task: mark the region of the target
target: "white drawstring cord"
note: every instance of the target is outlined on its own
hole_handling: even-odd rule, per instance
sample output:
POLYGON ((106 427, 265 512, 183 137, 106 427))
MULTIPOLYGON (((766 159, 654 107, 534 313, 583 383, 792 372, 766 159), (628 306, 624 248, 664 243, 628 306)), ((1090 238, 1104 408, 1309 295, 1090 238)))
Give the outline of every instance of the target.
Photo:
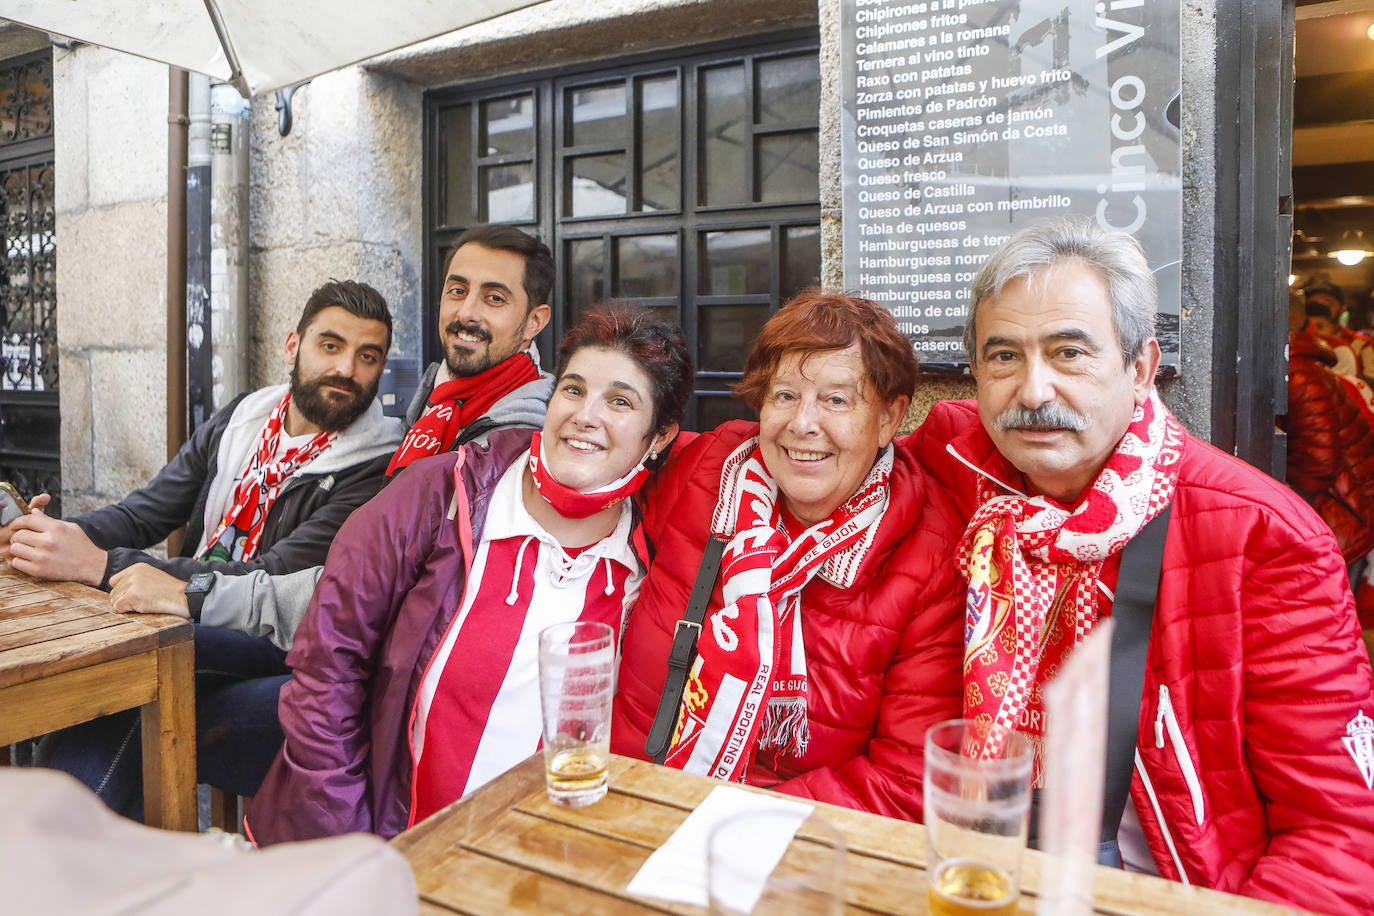
POLYGON ((538 540, 531 535, 525 537, 517 553, 517 561, 514 568, 514 572, 511 585, 511 590, 506 599, 507 606, 514 606, 518 599, 518 582, 523 562, 523 556, 526 548, 530 541, 538 540))

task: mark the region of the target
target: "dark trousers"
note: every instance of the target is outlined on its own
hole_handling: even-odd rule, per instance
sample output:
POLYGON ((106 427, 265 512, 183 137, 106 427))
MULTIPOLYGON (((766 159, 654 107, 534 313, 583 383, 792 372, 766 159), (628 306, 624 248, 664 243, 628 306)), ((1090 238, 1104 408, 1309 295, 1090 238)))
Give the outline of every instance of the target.
MULTIPOLYGON (((255 794, 283 741, 277 710, 278 694, 289 676, 284 652, 267 640, 229 629, 197 626, 194 636, 198 781, 241 795, 255 794)), ((141 821, 143 815, 141 730, 138 710, 131 710, 100 718, 49 736, 41 743, 37 763, 70 773, 92 789, 116 812, 141 821)))

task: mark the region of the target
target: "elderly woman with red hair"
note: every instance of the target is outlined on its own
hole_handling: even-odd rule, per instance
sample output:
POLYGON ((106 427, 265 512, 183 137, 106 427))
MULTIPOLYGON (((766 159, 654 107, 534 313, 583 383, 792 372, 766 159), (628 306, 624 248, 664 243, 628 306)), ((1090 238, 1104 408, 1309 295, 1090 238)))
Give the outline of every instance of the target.
POLYGON ((653 758, 685 770, 901 818, 921 819, 923 738, 928 725, 960 714, 963 590, 951 561, 962 525, 914 459, 891 445, 916 386, 918 367, 909 342, 887 311, 866 300, 808 290, 789 302, 765 324, 736 393, 759 415, 759 423, 734 421, 700 437, 664 468, 646 502, 646 530, 655 548, 654 560, 625 634, 612 743, 618 753, 653 758), (699 617, 683 619, 692 592, 710 589, 699 617))

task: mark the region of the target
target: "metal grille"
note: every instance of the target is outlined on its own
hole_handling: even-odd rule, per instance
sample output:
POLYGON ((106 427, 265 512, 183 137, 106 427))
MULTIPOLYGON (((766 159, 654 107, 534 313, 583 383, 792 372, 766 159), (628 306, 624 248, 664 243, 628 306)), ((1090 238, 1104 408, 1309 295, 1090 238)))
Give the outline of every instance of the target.
POLYGON ((53 187, 54 166, 51 162, 0 171, 0 212, 3 216, 4 244, 3 274, 0 278, 0 328, 4 328, 0 348, 0 388, 11 391, 57 391, 58 381, 56 287, 55 281, 56 245, 53 187))
POLYGON ((44 491, 60 495, 60 427, 57 328, 55 203, 52 74, 50 51, 0 62, 0 231, 4 232, 0 253, 0 479, 10 480, 26 497, 44 491))

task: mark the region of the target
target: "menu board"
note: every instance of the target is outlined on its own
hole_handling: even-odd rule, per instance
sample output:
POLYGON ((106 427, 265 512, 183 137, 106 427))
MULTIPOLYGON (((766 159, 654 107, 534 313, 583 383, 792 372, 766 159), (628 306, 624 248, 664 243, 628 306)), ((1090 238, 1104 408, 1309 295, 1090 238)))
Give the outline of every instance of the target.
POLYGON ((1014 231, 1051 216, 1080 215, 1131 233, 1140 241, 1159 285, 1158 334, 1166 365, 1177 367, 1179 351, 1181 208, 1179 6, 1174 0, 842 0, 842 111, 844 275, 846 289, 870 298, 891 310, 926 367, 967 365, 961 339, 971 279, 985 259, 1014 231))

